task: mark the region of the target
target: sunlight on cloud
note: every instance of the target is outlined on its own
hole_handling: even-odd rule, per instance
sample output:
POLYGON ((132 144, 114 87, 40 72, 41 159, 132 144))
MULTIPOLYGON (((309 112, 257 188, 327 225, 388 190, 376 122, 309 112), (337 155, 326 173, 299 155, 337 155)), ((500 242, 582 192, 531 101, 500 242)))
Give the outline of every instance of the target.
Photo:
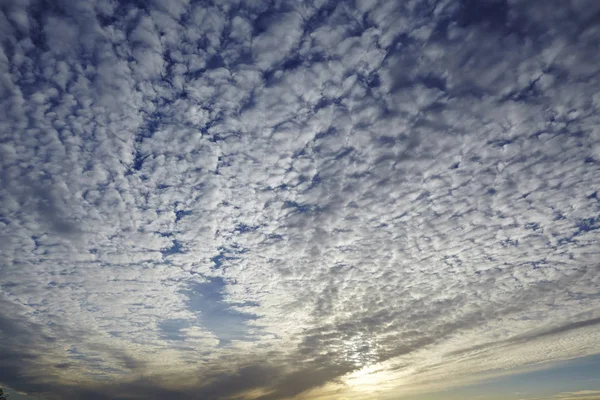
POLYGON ((405 370, 404 374, 395 373, 385 368, 384 365, 375 364, 375 365, 364 367, 359 370, 353 372, 344 377, 344 383, 349 386, 352 391, 359 392, 373 393, 378 391, 387 392, 398 387, 397 381, 400 380, 402 375, 411 373, 405 370))

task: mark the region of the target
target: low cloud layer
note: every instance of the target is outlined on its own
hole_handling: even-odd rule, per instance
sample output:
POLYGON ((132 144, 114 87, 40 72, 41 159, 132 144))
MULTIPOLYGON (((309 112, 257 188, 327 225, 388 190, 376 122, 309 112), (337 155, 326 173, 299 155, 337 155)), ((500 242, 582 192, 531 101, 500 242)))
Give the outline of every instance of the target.
MULTIPOLYGON (((510 369, 600 352, 600 199, 600 52, 599 2, 595 0, 550 0, 539 3, 508 0, 416 1, 80 1, 7 0, 0 8, 0 383, 20 391, 60 399, 247 398, 393 398, 510 369)), ((574 393, 559 398, 588 399, 598 395, 574 393)))

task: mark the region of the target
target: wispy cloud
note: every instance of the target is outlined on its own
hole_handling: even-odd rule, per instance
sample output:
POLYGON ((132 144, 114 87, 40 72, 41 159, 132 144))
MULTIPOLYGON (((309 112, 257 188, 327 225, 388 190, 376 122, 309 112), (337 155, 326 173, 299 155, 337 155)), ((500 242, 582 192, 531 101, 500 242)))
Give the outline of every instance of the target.
POLYGON ((583 390, 585 391, 567 392, 557 394, 552 397, 556 399, 567 400, 595 400, 600 399, 600 391, 592 390, 583 390))

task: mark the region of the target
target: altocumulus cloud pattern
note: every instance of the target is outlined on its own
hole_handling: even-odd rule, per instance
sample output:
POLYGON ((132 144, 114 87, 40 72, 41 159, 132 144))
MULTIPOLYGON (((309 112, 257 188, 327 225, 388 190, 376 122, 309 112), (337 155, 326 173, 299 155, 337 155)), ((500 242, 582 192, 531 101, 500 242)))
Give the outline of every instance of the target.
POLYGON ((218 1, 168 0, 1 0, 0 11, 0 382, 16 390, 58 399, 177 399, 392 398, 474 379, 475 375, 600 353, 600 50, 599 0, 218 1))

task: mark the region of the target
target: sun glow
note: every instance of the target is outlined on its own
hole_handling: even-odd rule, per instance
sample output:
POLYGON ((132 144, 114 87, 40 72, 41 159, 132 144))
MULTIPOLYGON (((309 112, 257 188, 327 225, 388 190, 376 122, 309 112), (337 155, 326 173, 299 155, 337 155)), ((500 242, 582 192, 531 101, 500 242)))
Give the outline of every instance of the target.
POLYGON ((375 392, 381 390, 385 390, 392 386, 392 382, 397 376, 388 370, 380 363, 376 364, 370 365, 346 375, 344 382, 346 384, 354 390, 362 392, 375 392))

